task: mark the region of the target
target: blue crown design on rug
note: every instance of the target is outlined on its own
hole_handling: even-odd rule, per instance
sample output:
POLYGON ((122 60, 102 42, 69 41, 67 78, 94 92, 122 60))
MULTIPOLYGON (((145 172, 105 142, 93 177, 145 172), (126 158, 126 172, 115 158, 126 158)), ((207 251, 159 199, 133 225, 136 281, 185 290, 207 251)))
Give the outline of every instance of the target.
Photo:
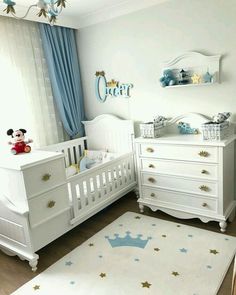
POLYGON ((104 237, 109 241, 109 242, 112 248, 117 247, 127 246, 132 247, 145 248, 146 245, 149 240, 153 238, 151 237, 147 237, 147 239, 141 239, 142 235, 143 234, 138 234, 136 238, 131 237, 131 232, 127 231, 125 237, 120 237, 119 234, 114 234, 115 238, 113 239, 112 239, 107 236, 104 237))

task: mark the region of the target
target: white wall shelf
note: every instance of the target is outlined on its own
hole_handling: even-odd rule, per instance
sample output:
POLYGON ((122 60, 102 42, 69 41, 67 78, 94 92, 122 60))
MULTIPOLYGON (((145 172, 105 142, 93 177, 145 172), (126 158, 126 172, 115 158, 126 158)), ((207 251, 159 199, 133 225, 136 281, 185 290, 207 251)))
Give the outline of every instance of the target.
POLYGON ((216 84, 214 83, 219 83, 217 82, 207 82, 209 83, 204 83, 192 84, 194 83, 186 84, 182 84, 184 85, 179 84, 170 86, 166 86, 165 88, 169 88, 167 89, 172 88, 187 87, 202 86, 208 86, 216 84))
POLYGON ((208 56, 197 52, 187 52, 169 61, 163 62, 162 73, 163 76, 164 71, 169 69, 172 73, 176 82, 175 85, 164 86, 166 88, 171 88, 191 86, 205 86, 214 84, 220 82, 220 61, 221 55, 208 56), (184 83, 180 73, 182 69, 187 73, 185 78, 189 82, 184 83), (199 79, 198 83, 193 83, 191 77, 196 74, 199 79), (205 81, 204 76, 209 72, 209 80, 205 81))

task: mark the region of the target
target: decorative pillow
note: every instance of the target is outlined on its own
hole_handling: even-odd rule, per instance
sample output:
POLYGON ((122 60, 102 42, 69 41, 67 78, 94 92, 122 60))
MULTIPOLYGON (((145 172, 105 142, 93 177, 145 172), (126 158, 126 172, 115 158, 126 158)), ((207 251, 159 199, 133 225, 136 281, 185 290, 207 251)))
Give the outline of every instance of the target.
POLYGON ((80 161, 80 165, 79 163, 80 169, 80 171, 83 171, 91 168, 99 164, 105 163, 113 159, 114 159, 116 154, 98 150, 84 150, 84 156, 80 161))
POLYGON ((104 163, 108 162, 112 160, 116 157, 116 154, 115 153, 103 152, 103 158, 102 162, 104 163))
POLYGON ((97 163, 101 163, 103 159, 103 151, 93 150, 85 150, 84 153, 84 155, 88 157, 90 159, 96 162, 97 163))
POLYGON ((92 165, 96 163, 95 161, 91 159, 86 156, 85 156, 81 159, 80 164, 80 170, 81 172, 89 169, 93 166, 92 165))

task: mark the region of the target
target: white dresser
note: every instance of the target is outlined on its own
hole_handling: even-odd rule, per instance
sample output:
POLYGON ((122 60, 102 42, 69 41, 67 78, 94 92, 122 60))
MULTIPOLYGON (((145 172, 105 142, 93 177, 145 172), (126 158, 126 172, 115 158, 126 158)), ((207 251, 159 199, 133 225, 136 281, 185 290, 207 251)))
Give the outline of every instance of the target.
POLYGON ((151 139, 138 138, 135 140, 139 189, 139 196, 138 203, 142 213, 145 205, 155 211, 161 210, 173 216, 180 218, 200 218, 204 223, 212 220, 218 221, 222 232, 226 231, 227 219, 233 219, 235 211, 236 202, 234 199, 234 135, 225 140, 217 142, 203 141, 200 135, 189 135, 167 134, 159 138, 151 139))
POLYGON ((17 255, 22 259, 28 260, 32 270, 36 270, 38 256, 35 252, 49 243, 70 229, 71 225, 69 224, 70 216, 70 210, 64 165, 64 154, 44 151, 35 151, 28 154, 23 153, 18 155, 4 154, 4 158, 0 160, 0 177, 1 181, 0 204, 0 249, 10 255, 17 255))

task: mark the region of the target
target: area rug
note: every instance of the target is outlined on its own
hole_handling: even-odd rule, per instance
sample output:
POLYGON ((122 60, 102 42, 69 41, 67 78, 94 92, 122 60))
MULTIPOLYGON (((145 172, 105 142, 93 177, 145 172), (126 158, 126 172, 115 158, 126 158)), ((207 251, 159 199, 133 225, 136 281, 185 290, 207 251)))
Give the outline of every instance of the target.
POLYGON ((17 295, 125 295, 151 294, 156 295, 216 295, 236 251, 236 238, 231 236, 212 232, 135 213, 127 212, 109 225, 40 274, 12 294, 17 295))

